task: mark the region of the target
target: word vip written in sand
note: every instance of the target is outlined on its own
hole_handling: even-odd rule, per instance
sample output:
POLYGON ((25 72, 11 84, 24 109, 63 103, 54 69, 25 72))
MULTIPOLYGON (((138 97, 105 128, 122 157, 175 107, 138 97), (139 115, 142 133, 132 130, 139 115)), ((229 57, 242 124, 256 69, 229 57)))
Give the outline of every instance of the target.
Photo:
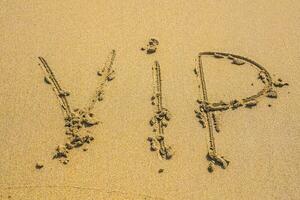
POLYGON ((204 128, 208 127, 207 144, 208 149, 207 158, 209 161, 209 165, 208 169, 210 173, 214 170, 213 166, 218 165, 224 169, 228 167, 229 161, 219 154, 216 149, 215 138, 215 132, 220 132, 219 121, 219 113, 229 110, 234 110, 242 107, 251 108, 257 105, 259 101, 258 100, 263 97, 277 98, 277 93, 273 87, 281 87, 289 85, 280 79, 274 82, 269 72, 262 66, 256 62, 248 58, 237 55, 227 53, 215 52, 203 52, 199 53, 198 60, 198 65, 194 71, 198 79, 198 86, 200 90, 200 99, 197 100, 198 104, 198 108, 195 112, 200 124, 204 128), (233 99, 227 102, 222 101, 213 103, 209 101, 205 78, 204 73, 202 59, 204 57, 210 57, 216 59, 225 59, 232 64, 238 66, 244 66, 248 63, 251 67, 255 67, 258 71, 258 79, 263 83, 264 87, 257 93, 251 96, 245 98, 239 99, 233 99))
POLYGON ((70 151, 74 148, 78 148, 83 147, 84 152, 88 149, 84 145, 91 143, 94 139, 89 128, 99 123, 100 122, 94 119, 94 114, 91 112, 97 102, 103 101, 104 89, 108 82, 114 79, 115 72, 112 68, 115 58, 116 54, 115 50, 112 50, 107 61, 104 66, 97 74, 99 77, 99 83, 94 94, 88 103, 88 104, 84 109, 74 108, 69 104, 68 99, 70 93, 61 87, 52 70, 44 58, 38 57, 42 65, 39 64, 42 68, 45 74, 44 82, 51 85, 54 92, 64 113, 65 129, 65 133, 68 137, 68 141, 63 145, 58 145, 54 154, 53 159, 57 159, 64 164, 67 164, 69 161, 68 155, 70 151))

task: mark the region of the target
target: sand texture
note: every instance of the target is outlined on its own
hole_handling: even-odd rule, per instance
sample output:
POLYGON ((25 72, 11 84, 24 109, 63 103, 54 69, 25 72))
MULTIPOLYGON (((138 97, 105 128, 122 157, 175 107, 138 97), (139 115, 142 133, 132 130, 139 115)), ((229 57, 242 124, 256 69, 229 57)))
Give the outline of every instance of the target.
POLYGON ((219 1, 206 0, 174 1, 103 0, 75 1, 1 0, 0 5, 1 36, 0 81, 0 132, 2 140, 0 147, 0 200, 64 200, 217 200, 221 199, 296 200, 300 198, 300 120, 300 55, 300 24, 299 20, 300 2, 291 0, 219 1))

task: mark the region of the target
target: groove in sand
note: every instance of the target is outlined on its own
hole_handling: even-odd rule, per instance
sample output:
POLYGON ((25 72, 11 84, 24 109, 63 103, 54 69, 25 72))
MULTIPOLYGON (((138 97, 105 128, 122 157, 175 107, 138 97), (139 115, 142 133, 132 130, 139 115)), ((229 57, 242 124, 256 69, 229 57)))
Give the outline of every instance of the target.
POLYGON ((154 65, 152 68, 153 81, 153 85, 154 93, 151 99, 152 103, 152 105, 156 107, 154 115, 150 121, 150 125, 153 127, 153 131, 156 133, 154 137, 148 137, 148 141, 150 142, 151 150, 154 151, 158 151, 161 158, 166 159, 171 159, 173 155, 173 151, 171 147, 166 145, 164 135, 165 135, 164 130, 167 126, 168 122, 170 119, 170 115, 169 110, 163 107, 162 94, 162 89, 161 72, 160 65, 158 61, 155 61, 154 65))

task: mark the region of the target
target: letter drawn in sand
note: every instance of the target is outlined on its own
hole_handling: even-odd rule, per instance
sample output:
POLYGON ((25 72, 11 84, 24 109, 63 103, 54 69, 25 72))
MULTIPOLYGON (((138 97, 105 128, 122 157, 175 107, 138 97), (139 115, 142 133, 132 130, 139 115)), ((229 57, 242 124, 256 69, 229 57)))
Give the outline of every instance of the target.
POLYGON ((173 155, 173 151, 171 147, 166 145, 164 135, 164 130, 167 126, 167 124, 170 119, 170 115, 169 111, 165 108, 163 107, 162 94, 162 87, 161 74, 160 65, 158 61, 155 61, 155 65, 152 67, 153 77, 153 95, 151 98, 152 105, 155 107, 154 115, 149 122, 151 127, 153 127, 153 132, 156 132, 155 136, 148 137, 148 141, 150 142, 150 147, 151 151, 158 151, 159 154, 161 158, 166 159, 171 159, 173 155))
POLYGON ((115 77, 115 72, 112 68, 116 55, 115 49, 114 51, 113 49, 103 68, 98 71, 97 74, 99 77, 99 83, 94 96, 92 98, 88 106, 87 105, 87 110, 89 110, 89 111, 93 109, 96 103, 102 101, 104 97, 104 88, 107 84, 108 82, 113 80, 115 77))
MULTIPOLYGON (((94 136, 91 136, 91 132, 89 128, 100 123, 94 119, 94 114, 91 112, 95 105, 97 101, 103 100, 104 88, 108 81, 111 81, 114 77, 114 70, 112 70, 112 66, 116 55, 115 50, 113 50, 110 55, 108 60, 103 68, 97 73, 100 77, 100 81, 95 93, 92 98, 87 107, 82 109, 76 108, 71 107, 68 100, 70 93, 62 88, 56 78, 53 72, 48 64, 44 58, 38 57, 42 64, 40 65, 45 73, 44 81, 51 86, 56 96, 59 101, 60 105, 64 112, 65 129, 65 133, 68 137, 68 141, 63 145, 58 145, 54 154, 53 159, 57 159, 64 164, 67 164, 69 161, 69 151, 74 148, 78 148, 84 146, 94 140, 94 136)), ((86 151, 88 147, 84 147, 83 150, 86 151)))
POLYGON ((215 131, 218 132, 220 131, 219 117, 217 112, 220 112, 230 110, 234 110, 241 107, 251 108, 257 105, 258 99, 264 96, 271 98, 277 98, 277 93, 272 86, 278 87, 278 85, 283 86, 289 83, 282 83, 282 79, 278 79, 278 83, 273 83, 272 79, 268 71, 264 67, 252 60, 241 56, 227 53, 215 52, 203 52, 199 54, 198 61, 198 65, 195 70, 195 73, 198 78, 198 82, 200 91, 200 98, 201 99, 197 100, 199 107, 195 112, 200 124, 204 128, 208 127, 208 137, 207 135, 208 151, 207 158, 209 161, 209 165, 208 169, 210 173, 214 170, 213 165, 219 165, 224 169, 228 167, 229 161, 219 154, 216 149, 215 138, 215 131), (256 94, 242 99, 234 99, 228 102, 224 102, 222 101, 214 103, 209 102, 204 73, 202 61, 203 56, 211 56, 217 59, 228 59, 232 64, 237 65, 243 65, 247 63, 254 67, 258 70, 258 79, 260 79, 264 85, 263 89, 256 94))

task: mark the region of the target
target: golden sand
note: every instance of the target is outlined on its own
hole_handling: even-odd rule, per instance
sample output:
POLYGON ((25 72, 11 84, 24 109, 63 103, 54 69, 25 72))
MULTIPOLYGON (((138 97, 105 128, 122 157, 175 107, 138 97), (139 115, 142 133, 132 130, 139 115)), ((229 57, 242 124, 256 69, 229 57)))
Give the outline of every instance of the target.
POLYGON ((298 18, 300 5, 297 1, 207 1, 139 1, 135 0, 117 1, 17 1, 1 0, 0 5, 1 26, 0 93, 0 131, 2 136, 0 166, 0 199, 38 200, 43 199, 143 200, 254 199, 298 200, 300 195, 299 159, 300 155, 299 90, 300 68, 299 49, 300 27, 298 18))

